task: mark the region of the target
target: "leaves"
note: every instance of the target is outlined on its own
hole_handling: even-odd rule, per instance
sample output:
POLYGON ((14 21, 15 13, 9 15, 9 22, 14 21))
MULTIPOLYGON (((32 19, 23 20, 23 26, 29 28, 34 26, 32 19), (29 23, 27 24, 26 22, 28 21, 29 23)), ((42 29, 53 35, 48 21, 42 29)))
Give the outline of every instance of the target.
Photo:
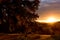
MULTIPOLYGON (((0 1, 1 2, 0 5, 0 16, 1 14, 0 18, 2 22, 1 26, 2 24, 6 25, 11 32, 14 32, 18 30, 18 29, 22 27, 22 29, 24 24, 25 29, 29 24, 30 23, 39 17, 36 13, 35 15, 36 8, 38 8, 39 2, 39 0, 30 1, 28 0, 23 0, 25 1, 21 0, 4 0, 0 1), (6 23, 7 24, 5 24, 5 23, 6 23)), ((4 31, 6 29, 5 27, 4 31)), ((3 25, 3 27, 4 27, 4 26, 3 25)), ((23 28, 23 30, 24 30, 24 29, 23 28)), ((21 32, 21 31, 20 30, 20 32, 21 32)))

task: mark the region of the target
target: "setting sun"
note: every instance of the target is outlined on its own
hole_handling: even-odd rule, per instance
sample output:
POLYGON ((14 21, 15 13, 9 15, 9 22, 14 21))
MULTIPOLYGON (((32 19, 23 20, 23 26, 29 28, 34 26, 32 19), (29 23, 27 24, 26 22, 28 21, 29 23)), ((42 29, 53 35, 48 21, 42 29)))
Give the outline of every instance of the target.
POLYGON ((49 17, 44 20, 37 20, 35 21, 40 22, 51 23, 58 22, 60 20, 58 20, 54 17, 49 17))
POLYGON ((57 20, 53 17, 51 17, 47 19, 46 22, 56 22, 57 20))

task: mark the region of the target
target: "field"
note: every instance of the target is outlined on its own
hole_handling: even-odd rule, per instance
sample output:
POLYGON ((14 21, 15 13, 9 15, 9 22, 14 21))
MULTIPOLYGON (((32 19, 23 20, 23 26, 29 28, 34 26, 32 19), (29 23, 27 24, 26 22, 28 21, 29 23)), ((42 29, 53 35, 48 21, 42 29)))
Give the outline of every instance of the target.
POLYGON ((54 39, 50 36, 52 35, 46 35, 34 34, 30 34, 26 35, 22 34, 0 34, 0 40, 52 40, 54 39))

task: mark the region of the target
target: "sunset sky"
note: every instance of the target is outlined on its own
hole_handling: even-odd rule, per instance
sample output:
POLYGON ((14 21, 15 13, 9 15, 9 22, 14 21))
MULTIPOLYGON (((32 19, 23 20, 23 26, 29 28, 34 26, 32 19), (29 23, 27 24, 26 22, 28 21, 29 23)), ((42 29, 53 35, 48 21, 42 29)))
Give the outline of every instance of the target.
POLYGON ((38 20, 45 20, 50 17, 54 17, 56 20, 60 20, 60 0, 41 0, 41 1, 38 12, 39 16, 38 20))

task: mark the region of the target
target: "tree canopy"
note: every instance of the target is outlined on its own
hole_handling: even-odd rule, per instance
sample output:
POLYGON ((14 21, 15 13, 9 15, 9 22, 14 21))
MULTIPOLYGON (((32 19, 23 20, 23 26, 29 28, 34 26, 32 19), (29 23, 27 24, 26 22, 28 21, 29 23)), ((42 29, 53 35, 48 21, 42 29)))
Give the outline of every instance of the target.
POLYGON ((39 4, 39 0, 32 0, 34 1, 26 0, 0 0, 0 25, 2 29, 0 29, 1 30, 7 32, 11 31, 9 32, 15 32, 19 30, 21 31, 25 29, 29 24, 29 23, 33 21, 39 17, 37 13, 36 15, 35 12, 38 8, 39 4))

